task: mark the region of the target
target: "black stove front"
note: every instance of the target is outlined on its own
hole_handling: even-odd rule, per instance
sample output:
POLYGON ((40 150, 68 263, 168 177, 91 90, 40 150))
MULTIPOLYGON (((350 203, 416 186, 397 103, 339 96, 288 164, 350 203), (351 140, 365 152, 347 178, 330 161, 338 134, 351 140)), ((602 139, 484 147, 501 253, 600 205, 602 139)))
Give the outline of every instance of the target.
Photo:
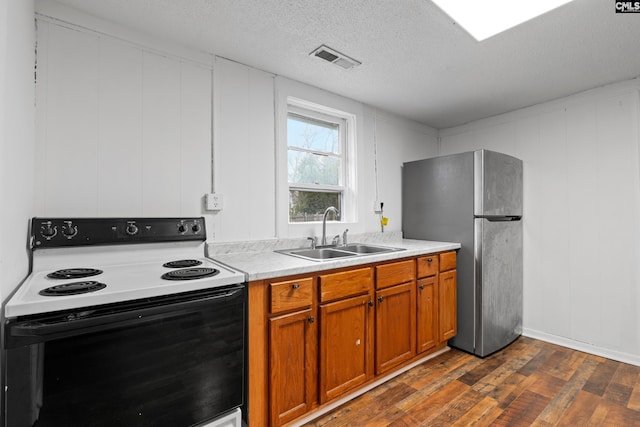
POLYGON ((214 419, 227 411, 243 405, 244 399, 246 290, 244 285, 234 285, 214 289, 156 298, 149 300, 85 308, 80 311, 66 312, 7 321, 6 327, 6 427, 60 427, 81 426, 104 427, 124 426, 129 427, 157 426, 188 427, 214 419))

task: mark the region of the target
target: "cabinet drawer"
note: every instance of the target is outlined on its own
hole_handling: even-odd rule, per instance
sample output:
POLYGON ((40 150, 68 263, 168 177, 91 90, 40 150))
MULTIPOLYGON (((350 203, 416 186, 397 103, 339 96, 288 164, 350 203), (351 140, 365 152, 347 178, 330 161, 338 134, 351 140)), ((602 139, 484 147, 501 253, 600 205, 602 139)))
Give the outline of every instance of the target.
POLYGON ((417 277, 422 278, 434 275, 438 273, 439 259, 439 255, 431 255, 423 257, 417 259, 417 277))
POLYGON ((320 276, 320 302, 328 301, 353 295, 362 294, 370 291, 372 287, 372 272, 371 268, 364 268, 320 276))
POLYGON ((277 313, 289 310, 311 306, 313 299, 313 278, 303 278, 301 279, 293 280, 282 282, 270 283, 270 309, 271 313, 277 313))
POLYGON ((456 253, 455 251, 453 252, 448 252, 440 254, 440 270, 441 272, 451 270, 456 268, 456 253))
POLYGON ((382 288, 407 282, 411 281, 415 279, 415 262, 412 260, 376 266, 376 288, 382 288))

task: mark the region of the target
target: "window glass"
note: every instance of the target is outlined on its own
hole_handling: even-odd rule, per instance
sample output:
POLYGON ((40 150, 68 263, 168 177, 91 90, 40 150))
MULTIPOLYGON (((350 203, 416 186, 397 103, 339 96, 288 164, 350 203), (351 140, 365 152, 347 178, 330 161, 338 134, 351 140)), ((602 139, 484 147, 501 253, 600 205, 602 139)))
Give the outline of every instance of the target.
POLYGON ((339 185, 340 167, 341 162, 339 157, 332 157, 315 153, 290 150, 288 152, 288 179, 289 183, 296 183, 326 185, 339 185))
MULTIPOLYGON (((337 192, 320 192, 297 190, 290 190, 289 196, 290 202, 290 207, 289 211, 290 222, 299 222, 322 221, 325 209, 330 206, 337 208, 339 212, 342 212, 341 193, 337 192)), ((329 215, 328 220, 334 219, 333 214, 329 215)))
POLYGON ((289 114, 287 124, 288 146, 291 148, 295 147, 308 150, 327 153, 340 154, 339 133, 339 125, 334 123, 329 123, 304 117, 294 114, 289 114))

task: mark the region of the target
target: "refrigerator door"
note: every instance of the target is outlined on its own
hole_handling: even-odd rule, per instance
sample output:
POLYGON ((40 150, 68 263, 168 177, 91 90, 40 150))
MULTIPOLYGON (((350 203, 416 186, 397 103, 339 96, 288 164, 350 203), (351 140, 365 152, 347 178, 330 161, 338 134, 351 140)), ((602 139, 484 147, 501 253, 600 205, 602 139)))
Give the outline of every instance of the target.
POLYGON ((502 216, 521 217, 522 213, 523 197, 522 192, 523 184, 522 161, 512 156, 487 150, 479 150, 474 152, 474 213, 476 217, 498 217, 502 216))
POLYGON ((475 256, 476 260, 475 277, 476 299, 476 323, 475 354, 483 357, 496 351, 515 340, 522 332, 523 287, 522 252, 522 224, 521 220, 509 221, 475 218, 475 256))

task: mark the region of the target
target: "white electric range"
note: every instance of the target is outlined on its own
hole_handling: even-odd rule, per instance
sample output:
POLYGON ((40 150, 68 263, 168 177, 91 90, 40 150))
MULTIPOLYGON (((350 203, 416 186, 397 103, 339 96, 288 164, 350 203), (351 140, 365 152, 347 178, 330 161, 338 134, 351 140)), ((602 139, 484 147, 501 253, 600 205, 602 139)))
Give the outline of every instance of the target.
POLYGON ((7 386, 5 390, 5 423, 6 427, 40 425, 83 425, 89 417, 96 426, 125 425, 129 426, 158 425, 186 426, 207 425, 242 407, 245 400, 245 360, 246 290, 244 274, 205 257, 205 218, 33 218, 31 226, 32 272, 5 305, 5 348, 7 352, 7 386))

